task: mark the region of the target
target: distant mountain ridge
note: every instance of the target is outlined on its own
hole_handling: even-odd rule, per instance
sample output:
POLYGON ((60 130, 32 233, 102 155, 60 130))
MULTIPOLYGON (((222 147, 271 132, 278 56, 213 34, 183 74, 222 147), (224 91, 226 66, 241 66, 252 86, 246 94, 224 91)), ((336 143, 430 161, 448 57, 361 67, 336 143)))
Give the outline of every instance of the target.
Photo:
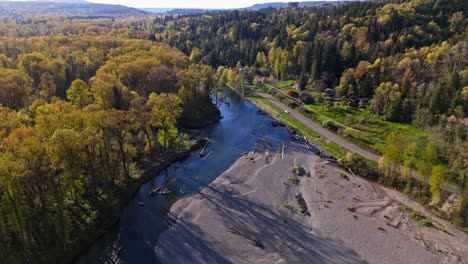
POLYGON ((297 3, 298 7, 302 7, 315 6, 339 2, 341 1, 309 1, 305 2, 274 2, 268 3, 256 4, 250 7, 244 8, 241 9, 246 10, 256 10, 268 8, 284 8, 289 6, 293 4, 293 3, 297 3))
POLYGON ((124 16, 147 15, 145 11, 120 5, 98 4, 80 0, 40 0, 18 1, 0 0, 0 17, 12 17, 19 18, 32 15, 62 15, 95 18, 111 16, 124 16))
POLYGON ((174 15, 188 15, 201 14, 209 12, 222 12, 234 10, 246 11, 253 10, 257 10, 269 8, 283 8, 297 4, 297 7, 306 7, 340 3, 354 1, 352 0, 333 0, 331 1, 317 1, 295 2, 273 2, 267 3, 255 4, 249 7, 238 8, 224 9, 213 9, 207 8, 203 9, 193 8, 140 8, 143 10, 152 13, 174 15))

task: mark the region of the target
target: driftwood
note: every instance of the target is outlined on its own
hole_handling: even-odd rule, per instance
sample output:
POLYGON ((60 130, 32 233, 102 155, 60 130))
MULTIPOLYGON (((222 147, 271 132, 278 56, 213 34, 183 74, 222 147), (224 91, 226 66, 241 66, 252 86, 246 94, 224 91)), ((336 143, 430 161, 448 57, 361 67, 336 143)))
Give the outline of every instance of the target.
POLYGON ((285 145, 283 140, 282 151, 281 156, 282 160, 284 157, 284 153, 285 145))
POLYGON ((159 194, 169 194, 170 192, 170 191, 167 187, 163 186, 160 186, 154 189, 149 192, 149 195, 153 197, 159 194))
MULTIPOLYGON (((150 191, 149 194, 152 197, 156 196, 159 194, 168 194, 172 192, 167 187, 179 179, 177 178, 179 177, 174 177, 172 180, 168 181, 169 177, 168 179, 166 175, 166 180, 164 184, 150 191)), ((178 169, 179 168, 175 168, 174 171, 178 169)))
POLYGON ((199 153, 199 156, 202 157, 205 155, 206 148, 209 146, 210 142, 211 141, 208 141, 199 153))
POLYGON ((206 160, 213 152, 213 150, 211 151, 206 155, 203 157, 203 160, 206 160))
POLYGON ((306 137, 304 135, 304 143, 307 148, 310 149, 310 146, 308 145, 308 141, 306 137))
POLYGON ((248 235, 241 232, 237 230, 232 227, 230 227, 230 232, 231 232, 237 235, 244 237, 244 238, 249 240, 253 242, 254 242, 255 246, 256 246, 263 249, 264 247, 263 243, 260 241, 253 238, 248 235))

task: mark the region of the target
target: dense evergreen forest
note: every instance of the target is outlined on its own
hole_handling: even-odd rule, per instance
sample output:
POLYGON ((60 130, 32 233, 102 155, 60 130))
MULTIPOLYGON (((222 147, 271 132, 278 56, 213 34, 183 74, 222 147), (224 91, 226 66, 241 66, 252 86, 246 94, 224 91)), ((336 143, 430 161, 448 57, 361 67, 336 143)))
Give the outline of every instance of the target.
MULTIPOLYGON (((224 82, 235 87, 254 80, 256 75, 281 80, 291 79, 297 82, 299 91, 307 90, 318 100, 326 90, 334 92, 330 102, 356 101, 356 106, 365 109, 387 121, 410 124, 424 132, 411 138, 389 132, 382 165, 386 174, 392 174, 391 164, 398 163, 431 179, 433 187, 442 181, 456 185, 464 199, 459 199, 456 210, 446 216, 462 227, 468 227, 467 200, 468 153, 467 128, 468 102, 468 2, 461 0, 413 0, 409 1, 372 1, 304 8, 290 8, 184 16, 85 19, 56 16, 33 16, 21 18, 3 18, 0 23, 0 208, 0 259, 6 263, 48 263, 68 260, 78 247, 86 244, 109 224, 110 217, 118 213, 120 195, 154 160, 164 160, 169 153, 186 149, 191 144, 188 136, 180 131, 180 127, 200 127, 219 119, 219 112, 211 96, 224 82)), ((439 188, 432 188, 426 197, 439 195, 439 188)))

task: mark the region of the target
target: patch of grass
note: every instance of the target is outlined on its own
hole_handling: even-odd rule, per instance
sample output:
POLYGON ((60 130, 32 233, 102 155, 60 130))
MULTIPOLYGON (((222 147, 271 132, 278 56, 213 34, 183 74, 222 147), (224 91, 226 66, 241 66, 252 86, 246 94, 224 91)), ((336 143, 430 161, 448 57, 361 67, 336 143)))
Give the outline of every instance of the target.
POLYGON ((281 80, 273 82, 272 81, 271 85, 278 88, 283 88, 294 85, 295 84, 295 80, 281 80))
POLYGON ((297 207, 297 210, 301 213, 303 214, 307 212, 306 211, 305 207, 299 204, 297 207))
POLYGON ((349 180, 349 178, 346 174, 342 172, 340 172, 336 173, 340 176, 340 178, 347 180, 349 180))
POLYGON ((353 213, 352 216, 353 218, 357 220, 358 218, 358 216, 357 215, 353 213))
POLYGON ((355 212, 356 210, 355 206, 353 205, 348 205, 347 208, 347 210, 351 212, 355 212))
POLYGON ((432 221, 432 220, 423 214, 417 211, 410 209, 408 209, 410 214, 410 217, 414 220, 418 222, 424 226, 429 227, 433 226, 432 221))
POLYGON ((331 120, 338 124, 342 124, 351 128, 346 131, 340 131, 351 140, 361 145, 367 146, 371 149, 379 153, 383 153, 385 146, 384 138, 391 132, 396 132, 402 134, 402 136, 413 137, 417 136, 423 138, 427 138, 427 133, 415 127, 408 124, 396 123, 385 121, 378 116, 372 113, 367 109, 351 107, 339 103, 329 107, 326 102, 319 102, 314 104, 301 106, 305 113, 309 113, 308 117, 320 123, 330 123, 326 121, 331 120))
POLYGON ((346 155, 348 152, 347 150, 335 143, 331 142, 330 142, 322 138, 321 138, 314 141, 319 147, 327 151, 339 159, 343 159, 346 155))
POLYGON ((288 208, 288 209, 292 207, 291 206, 289 202, 287 201, 283 201, 283 207, 288 208))
POLYGON ((297 185, 298 185, 300 181, 298 177, 294 176, 290 177, 292 178, 289 178, 289 180, 292 184, 297 185))
POLYGON ((376 226, 377 230, 384 231, 386 230, 381 226, 377 226, 377 228, 376 226))
POLYGON ((280 222, 283 223, 287 223, 287 219, 283 217, 280 217, 280 222))
POLYGON ((439 230, 450 235, 452 235, 446 228, 444 225, 440 225, 439 228, 439 230))
POLYGON ((292 172, 296 175, 301 175, 301 168, 299 167, 294 167, 292 170, 292 172))

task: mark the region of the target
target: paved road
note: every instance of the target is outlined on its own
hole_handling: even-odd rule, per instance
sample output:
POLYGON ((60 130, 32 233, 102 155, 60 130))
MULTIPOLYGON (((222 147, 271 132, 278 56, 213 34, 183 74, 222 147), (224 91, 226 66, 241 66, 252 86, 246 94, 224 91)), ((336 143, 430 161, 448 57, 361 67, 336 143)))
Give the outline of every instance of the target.
MULTIPOLYGON (((263 93, 256 91, 256 95, 257 94, 266 99, 282 110, 287 110, 292 117, 296 119, 302 123, 310 129, 316 132, 326 139, 341 146, 342 147, 367 159, 376 162, 382 157, 366 150, 353 144, 339 136, 326 129, 322 127, 318 124, 287 106, 269 94, 263 93)), ((441 184, 441 188, 448 191, 452 193, 458 194, 459 192, 458 188, 450 185, 445 184, 441 184)), ((420 181, 425 181, 424 177, 420 176, 416 172, 412 172, 412 177, 420 181)), ((400 168, 400 172, 403 170, 400 168)))
POLYGON ((361 148, 357 146, 342 138, 328 130, 322 127, 308 118, 297 112, 291 108, 285 105, 269 94, 257 92, 257 94, 268 100, 272 103, 279 108, 283 110, 287 110, 291 116, 299 121, 305 125, 312 130, 316 132, 328 140, 335 143, 352 152, 358 154, 367 159, 377 162, 381 157, 375 154, 361 148))

